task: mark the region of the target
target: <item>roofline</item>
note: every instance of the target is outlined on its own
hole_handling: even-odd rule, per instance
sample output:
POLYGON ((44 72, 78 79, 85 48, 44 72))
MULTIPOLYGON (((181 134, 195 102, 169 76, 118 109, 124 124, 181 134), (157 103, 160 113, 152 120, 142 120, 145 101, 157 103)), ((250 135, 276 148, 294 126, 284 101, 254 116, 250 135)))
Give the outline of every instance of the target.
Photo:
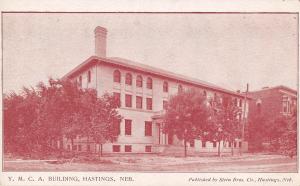
POLYGON ((286 86, 282 85, 278 85, 278 86, 271 87, 259 90, 252 91, 248 92, 251 94, 252 93, 262 92, 263 91, 277 89, 284 89, 289 91, 297 95, 297 93, 298 95, 297 90, 295 90, 286 86))
MULTIPOLYGON (((135 70, 149 73, 158 76, 160 76, 178 81, 179 81, 209 89, 240 97, 244 98, 245 96, 246 95, 229 90, 216 86, 214 86, 192 80, 186 79, 189 77, 178 77, 182 75, 171 72, 161 69, 157 68, 153 69, 149 69, 137 66, 123 62, 119 61, 109 58, 104 58, 96 56, 91 56, 86 60, 62 77, 63 81, 65 79, 71 78, 76 74, 80 72, 85 68, 88 66, 99 63, 106 63, 112 65, 120 66, 124 68, 127 68, 135 70), (155 70, 160 70, 164 72, 158 72, 155 70)), ((247 96, 247 99, 251 99, 251 98, 247 96)), ((142 65, 147 66, 147 65, 142 64, 142 65)))

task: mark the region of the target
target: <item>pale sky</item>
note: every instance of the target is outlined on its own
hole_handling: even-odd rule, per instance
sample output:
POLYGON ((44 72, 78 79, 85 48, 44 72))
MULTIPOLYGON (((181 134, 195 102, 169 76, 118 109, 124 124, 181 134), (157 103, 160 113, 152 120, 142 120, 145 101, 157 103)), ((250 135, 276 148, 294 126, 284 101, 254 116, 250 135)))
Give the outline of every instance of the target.
POLYGON ((14 90, 18 92, 23 86, 34 86, 40 81, 47 81, 48 77, 60 78, 76 66, 94 54, 94 27, 99 26, 106 27, 108 31, 107 46, 107 57, 119 57, 146 64, 166 70, 203 80, 231 90, 244 90, 247 82, 250 86, 250 90, 256 90, 266 86, 284 85, 292 88, 297 89, 297 53, 298 49, 297 32, 297 14, 162 14, 141 14, 91 13, 87 14, 79 13, 31 13, 21 14, 5 13, 3 17, 3 85, 4 93, 14 90))

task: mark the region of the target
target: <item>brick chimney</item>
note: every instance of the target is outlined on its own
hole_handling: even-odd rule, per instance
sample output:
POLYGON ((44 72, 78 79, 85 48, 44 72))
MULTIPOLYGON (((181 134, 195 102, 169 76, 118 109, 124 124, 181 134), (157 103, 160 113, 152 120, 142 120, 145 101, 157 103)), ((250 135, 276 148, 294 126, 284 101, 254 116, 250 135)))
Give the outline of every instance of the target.
POLYGON ((95 35, 95 55, 99 57, 106 57, 106 43, 107 29, 99 26, 97 26, 94 31, 95 35))

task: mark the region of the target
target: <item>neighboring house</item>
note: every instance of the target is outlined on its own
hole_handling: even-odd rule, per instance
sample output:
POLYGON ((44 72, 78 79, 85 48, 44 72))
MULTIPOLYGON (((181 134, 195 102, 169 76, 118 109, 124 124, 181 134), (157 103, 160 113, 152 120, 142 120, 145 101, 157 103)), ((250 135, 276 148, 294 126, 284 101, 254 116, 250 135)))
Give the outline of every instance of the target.
POLYGON ((297 91, 292 89, 285 86, 277 86, 273 87, 264 87, 263 89, 256 91, 249 92, 248 94, 252 99, 252 100, 249 105, 249 115, 250 117, 259 115, 263 115, 266 118, 273 118, 276 116, 291 116, 296 112, 297 102, 297 91))
MULTIPOLYGON (((256 121, 256 123, 252 122, 251 123, 253 129, 260 128, 261 123, 254 119, 257 118, 261 118, 260 120, 267 122, 271 122, 275 119, 279 117, 289 117, 297 115, 297 91, 282 85, 281 86, 269 87, 265 87, 260 90, 256 91, 249 92, 248 95, 252 98, 249 104, 249 116, 250 120, 256 121)), ((267 135, 259 139, 250 140, 249 145, 249 149, 252 151, 262 150, 270 145, 269 136, 267 135)))
MULTIPOLYGON (((119 101, 120 104, 119 113, 124 117, 120 124, 120 134, 116 143, 107 143, 103 145, 103 152, 110 153, 154 153, 161 152, 166 146, 171 145, 178 144, 174 138, 162 132, 163 124, 161 120, 161 115, 168 102, 169 97, 184 89, 193 88, 199 89, 209 99, 213 99, 215 95, 220 97, 224 94, 231 96, 236 102, 242 113, 244 108, 244 97, 242 94, 228 90, 200 80, 191 78, 146 65, 119 58, 111 57, 106 57, 106 41, 107 29, 98 26, 95 30, 95 51, 96 55, 89 58, 67 74, 62 78, 67 78, 78 82, 79 86, 83 88, 95 88, 99 97, 107 92, 113 94, 119 101)), ((74 141, 74 145, 72 148, 70 140, 64 139, 64 148, 71 150, 98 152, 99 146, 90 141, 88 143, 85 138, 78 138, 74 141)), ((212 142, 202 143, 198 140, 188 145, 196 151, 217 151, 217 143, 212 142)), ((230 151, 231 145, 238 150, 241 144, 239 139, 233 145, 226 142, 222 143, 222 148, 230 151)), ((246 103, 246 115, 248 115, 248 103, 246 103)), ((243 148, 247 149, 247 145, 243 148)))

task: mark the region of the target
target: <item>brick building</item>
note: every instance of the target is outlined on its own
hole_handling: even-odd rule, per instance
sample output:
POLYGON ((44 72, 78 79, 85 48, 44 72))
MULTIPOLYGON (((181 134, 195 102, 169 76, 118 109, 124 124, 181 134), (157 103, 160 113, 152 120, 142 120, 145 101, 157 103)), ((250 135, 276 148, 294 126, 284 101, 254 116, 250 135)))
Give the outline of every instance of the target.
POLYGON ((292 89, 285 86, 277 86, 275 87, 266 87, 262 89, 257 91, 253 91, 248 93, 252 100, 249 105, 249 117, 251 117, 257 115, 262 115, 266 117, 264 118, 274 118, 274 116, 289 116, 293 115, 296 111, 297 105, 297 91, 292 89))
MULTIPOLYGON (((235 99, 237 104, 240 108, 241 114, 246 103, 246 118, 248 114, 248 100, 245 102, 242 94, 228 90, 200 80, 191 78, 146 65, 119 58, 106 56, 106 43, 107 29, 98 26, 95 30, 95 52, 96 56, 92 56, 64 76, 64 77, 78 82, 82 88, 95 88, 99 97, 107 92, 115 95, 120 101, 119 113, 123 116, 120 126, 120 134, 116 143, 107 143, 103 145, 103 152, 110 153, 155 153, 164 151, 165 148, 171 145, 181 145, 174 136, 169 136, 162 132, 163 124, 161 121, 161 116, 170 96, 175 94, 182 89, 195 88, 202 91, 207 98, 207 100, 211 99, 215 96, 228 95, 235 99)), ((70 140, 64 139, 64 148, 72 150, 97 152, 99 148, 98 145, 91 142, 87 143, 86 138, 78 138, 74 141, 74 145, 72 148, 70 140)), ((201 141, 197 140, 189 144, 189 148, 196 151, 205 152, 217 151, 218 148, 217 143, 211 142, 202 143, 201 141)), ((231 145, 236 149, 239 149, 241 140, 237 140, 233 145, 227 142, 222 143, 223 151, 231 151, 231 145)))
POLYGON ((252 98, 249 104, 249 116, 251 127, 250 131, 249 150, 252 151, 261 151, 270 149, 271 137, 268 133, 269 127, 274 125, 274 120, 281 118, 292 119, 291 117, 297 115, 297 91, 292 89, 285 86, 276 86, 274 87, 266 87, 260 90, 256 91, 249 92, 249 96, 252 98), (261 137, 257 137, 258 133, 261 137))

